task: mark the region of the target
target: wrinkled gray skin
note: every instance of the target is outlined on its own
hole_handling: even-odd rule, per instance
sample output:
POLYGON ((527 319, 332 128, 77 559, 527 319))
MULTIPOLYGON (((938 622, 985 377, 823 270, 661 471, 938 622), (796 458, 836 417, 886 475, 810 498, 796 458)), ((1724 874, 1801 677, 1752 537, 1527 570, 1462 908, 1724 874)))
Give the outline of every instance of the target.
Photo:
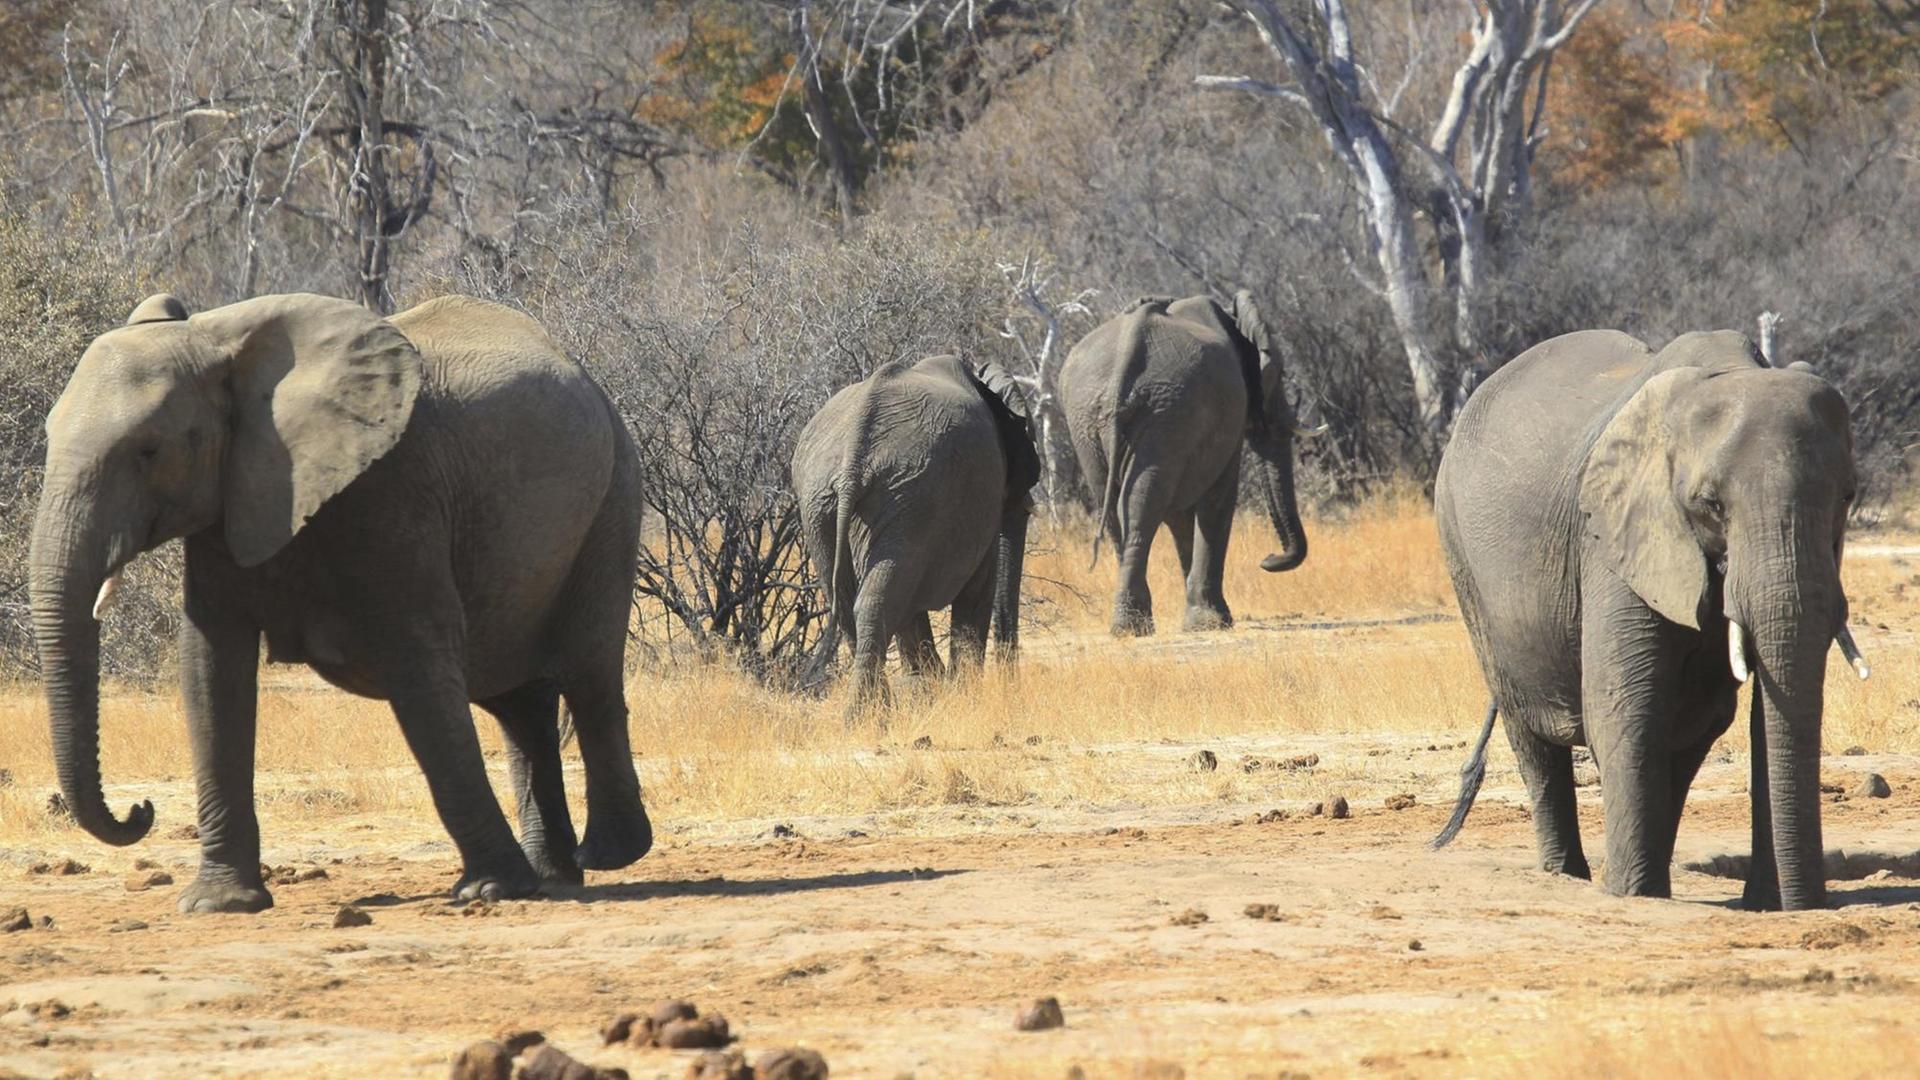
POLYGON ((624 867, 646 852, 652 839, 629 749, 621 663, 641 513, 635 453, 623 424, 599 389, 529 318, 495 305, 449 296, 384 320, 349 302, 305 294, 257 298, 189 317, 172 297, 153 297, 87 349, 48 420, 48 468, 31 544, 31 595, 61 789, 79 825, 110 845, 139 841, 154 820, 150 801, 118 819, 104 803, 98 760, 98 624, 89 610, 104 582, 139 552, 185 537, 185 611, 179 658, 197 781, 201 870, 179 900, 181 911, 260 911, 273 903, 262 879, 253 787, 258 656, 263 637, 271 660, 306 663, 333 685, 390 703, 464 863, 457 897, 524 897, 548 880, 580 881, 580 869, 624 867), (523 830, 518 844, 487 782, 469 702, 492 712, 504 729, 523 830), (587 771, 588 828, 578 849, 562 788, 556 719, 562 694, 573 712, 587 771))
POLYGON ((1030 489, 1039 476, 1038 461, 1016 392, 996 368, 976 372, 955 356, 937 356, 911 364, 901 361, 884 365, 865 380, 836 392, 806 425, 797 442, 790 473, 803 520, 804 541, 815 572, 829 586, 833 624, 823 656, 832 656, 836 636, 849 642, 854 660, 853 711, 890 701, 883 668, 889 642, 898 639, 903 662, 915 673, 938 669, 927 612, 951 607, 950 659, 954 670, 980 668, 991 625, 1006 651, 1015 649, 1030 489))
MULTIPOLYGON (((1855 481, 1848 407, 1836 390, 1810 372, 1768 368, 1745 336, 1731 332, 1685 334, 1656 354, 1636 339, 1609 330, 1569 334, 1534 347, 1489 378, 1465 405, 1439 471, 1436 492, 1438 526, 1466 624, 1531 798, 1542 865, 1549 871, 1589 876, 1578 832, 1570 746, 1590 745, 1601 774, 1606 837, 1605 888, 1618 895, 1669 896, 1669 864, 1687 791, 1706 752, 1734 719, 1737 686, 1729 656, 1729 618, 1742 625, 1753 682, 1752 864, 1744 901, 1754 908, 1814 908, 1824 904, 1818 764, 1826 655, 1848 612, 1838 573, 1845 520, 1855 481)), ((1449 838, 1471 802, 1471 783, 1442 842, 1449 838)), ((1484 769, 1485 730, 1468 773, 1484 769)))
POLYGON ((1294 419, 1284 393, 1284 372, 1256 306, 1243 290, 1231 315, 1204 295, 1182 299, 1150 298, 1096 328, 1072 348, 1058 375, 1058 389, 1082 475, 1100 504, 1101 531, 1111 540, 1120 564, 1110 628, 1118 636, 1152 634, 1154 625, 1147 575, 1151 545, 1162 523, 1172 532, 1187 585, 1184 627, 1189 630, 1221 629, 1233 625, 1221 583, 1238 494, 1243 439, 1254 449, 1255 468, 1282 551, 1266 556, 1261 565, 1270 573, 1294 569, 1307 557, 1307 543, 1295 500, 1292 453, 1294 419))

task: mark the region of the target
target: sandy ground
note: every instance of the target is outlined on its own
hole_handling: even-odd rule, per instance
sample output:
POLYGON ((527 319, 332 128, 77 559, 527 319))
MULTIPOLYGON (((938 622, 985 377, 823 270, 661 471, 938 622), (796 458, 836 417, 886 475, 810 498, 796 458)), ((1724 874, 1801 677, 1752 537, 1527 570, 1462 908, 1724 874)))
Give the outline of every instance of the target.
MULTIPOLYGON (((1312 739, 1321 757, 1370 756, 1385 791, 1399 781, 1418 801, 1395 812, 1377 794, 1356 798, 1351 820, 1311 816, 1296 802, 1285 821, 1250 821, 1268 806, 1106 807, 1063 812, 960 808, 926 815, 905 835, 867 819, 793 821, 798 837, 774 837, 764 821, 671 832, 644 862, 551 899, 458 908, 443 898, 457 867, 436 823, 343 817, 268 840, 276 865, 325 869, 325 878, 275 887, 278 906, 261 916, 178 916, 173 902, 198 853, 175 825, 131 852, 109 852, 77 836, 62 850, 8 852, 0 869, 0 910, 19 903, 54 926, 0 935, 0 1067, 34 1077, 87 1068, 97 1076, 442 1076, 452 1051, 504 1024, 534 1027, 579 1056, 644 1077, 684 1076, 685 1054, 600 1047, 596 1030, 613 1013, 677 995, 728 1016, 749 1051, 800 1043, 824 1052, 837 1076, 1102 1076, 1541 1075, 1599 1064, 1593 1075, 1635 1075, 1666 1044, 1816 1040, 1825 1063, 1863 1052, 1882 1064, 1834 1073, 1877 1075, 1888 1057, 1918 1047, 1910 970, 1920 957, 1920 881, 1891 877, 1835 883, 1836 910, 1785 916, 1734 911, 1738 881, 1680 872, 1674 901, 1625 900, 1532 870, 1532 833, 1516 787, 1490 787, 1456 847, 1435 854, 1422 846, 1439 825, 1460 749, 1410 739, 1312 739), (1037 995, 1059 996, 1065 1029, 1021 1034, 1011 1025, 1016 1006, 1037 995), (134 851, 177 883, 129 892, 134 851), (83 874, 30 873, 33 863, 68 855, 93 866, 83 874), (369 927, 333 929, 335 909, 353 901, 373 916, 369 927), (1275 905, 1270 919, 1244 914, 1255 903, 1275 905)), ((1892 781, 1892 798, 1850 798, 1826 807, 1829 846, 1907 853, 1920 833, 1920 756, 1829 757, 1828 779, 1847 785, 1870 769, 1892 781)), ((1724 759, 1706 767, 1682 833, 1682 859, 1745 849, 1744 766, 1724 759)), ((1183 768, 1192 745, 1113 748, 1183 768)), ((1300 751, 1289 746, 1210 743, 1228 769, 1242 752, 1300 751)), ((1586 787, 1588 851, 1600 851, 1597 788, 1586 787)))

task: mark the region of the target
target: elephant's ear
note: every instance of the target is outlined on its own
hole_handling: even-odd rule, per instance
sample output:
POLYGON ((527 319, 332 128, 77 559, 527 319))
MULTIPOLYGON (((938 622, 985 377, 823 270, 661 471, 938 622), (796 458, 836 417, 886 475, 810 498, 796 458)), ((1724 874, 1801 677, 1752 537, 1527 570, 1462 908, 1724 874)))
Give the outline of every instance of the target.
POLYGON ((1232 313, 1220 312, 1236 351, 1248 396, 1248 432, 1257 439, 1263 436, 1270 420, 1286 420, 1267 416, 1266 385, 1276 385, 1281 373, 1277 369, 1269 374, 1268 367, 1278 363, 1274 336, 1251 293, 1243 288, 1235 294, 1232 313))
POLYGON ((154 322, 179 321, 188 319, 188 311, 178 299, 171 294, 159 293, 148 297, 135 307, 127 320, 128 326, 154 322))
POLYGON ((1688 367, 1662 372, 1646 382, 1605 426, 1588 457, 1580 487, 1579 509, 1586 513, 1594 551, 1649 606, 1670 621, 1698 630, 1708 585, 1705 557, 1687 521, 1676 488, 1673 466, 1674 437, 1668 421, 1677 396, 1698 385, 1709 374, 1700 368, 1688 367))
POLYGON ((193 316, 191 325, 223 358, 232 399, 232 430, 225 473, 225 536, 233 557, 242 567, 260 564, 284 547, 319 508, 395 445, 408 423, 421 380, 422 359, 412 343, 392 325, 356 303, 302 294, 257 298, 193 316))
POLYGON ((968 369, 977 389, 993 413, 1003 452, 1008 464, 1008 487, 1009 501, 1023 498, 1039 479, 1041 466, 1031 435, 1029 422, 1030 408, 1023 390, 1014 376, 996 363, 987 361, 968 369))

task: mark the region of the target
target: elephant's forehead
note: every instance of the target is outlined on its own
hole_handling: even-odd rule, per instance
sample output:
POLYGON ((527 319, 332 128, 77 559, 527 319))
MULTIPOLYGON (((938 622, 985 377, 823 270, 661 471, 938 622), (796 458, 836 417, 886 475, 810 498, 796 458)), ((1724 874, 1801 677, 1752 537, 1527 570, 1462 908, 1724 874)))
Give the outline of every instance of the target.
POLYGON ((163 406, 171 392, 183 383, 178 366, 183 350, 169 342, 136 338, 128 340, 119 336, 138 327, 98 337, 83 354, 66 388, 48 416, 49 430, 76 423, 92 426, 112 420, 137 421, 163 406))

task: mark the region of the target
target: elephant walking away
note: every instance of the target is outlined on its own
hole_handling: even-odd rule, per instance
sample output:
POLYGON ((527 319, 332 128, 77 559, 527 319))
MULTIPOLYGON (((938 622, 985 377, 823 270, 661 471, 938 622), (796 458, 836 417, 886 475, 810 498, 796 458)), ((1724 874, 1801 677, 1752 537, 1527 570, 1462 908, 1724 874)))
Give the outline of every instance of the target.
POLYGON ((1439 532, 1466 625, 1494 702, 1462 779, 1460 803, 1435 846, 1448 842, 1464 820, 1485 769, 1485 747, 1498 713, 1529 792, 1543 868, 1589 877, 1578 829, 1571 746, 1589 745, 1601 775, 1606 839, 1604 886, 1615 895, 1669 896, 1671 858, 1687 792, 1709 747, 1734 721, 1737 688, 1751 680, 1752 863, 1743 898, 1751 908, 1815 908, 1824 904, 1819 768, 1824 676, 1829 648, 1836 640, 1865 677, 1847 627, 1839 564, 1855 476, 1849 408, 1837 391, 1809 370, 1771 369, 1745 337, 1735 332, 1687 333, 1657 352, 1623 333, 1586 330, 1534 346, 1485 381, 1465 405, 1439 469, 1435 500, 1439 532))
POLYGON ((172 538, 186 539, 180 666, 197 782, 201 869, 179 900, 181 911, 260 911, 273 903, 262 877, 253 785, 259 645, 264 637, 269 660, 304 663, 339 688, 389 702, 463 862, 457 897, 515 897, 640 859, 652 842, 628 741, 622 660, 640 524, 638 458, 624 424, 600 389, 530 318, 488 302, 446 296, 384 320, 351 302, 310 295, 267 296, 191 315, 172 296, 153 296, 86 350, 48 420, 47 469, 30 548, 30 588, 60 787, 79 825, 110 845, 138 842, 154 822, 150 801, 117 818, 104 802, 98 758, 98 616, 126 562, 172 538), (518 843, 489 787, 469 703, 492 712, 504 730, 522 830, 518 843), (562 696, 572 711, 586 769, 587 829, 577 847, 561 780, 557 716, 562 696))
POLYGON ((1299 431, 1284 392, 1284 372, 1267 326, 1249 292, 1241 291, 1231 314, 1207 297, 1141 299, 1133 308, 1096 328, 1072 348, 1059 373, 1058 388, 1079 466, 1100 506, 1094 557, 1102 534, 1110 538, 1120 564, 1110 627, 1116 636, 1151 634, 1155 628, 1147 578, 1151 544, 1162 523, 1171 531, 1186 581, 1185 629, 1223 629, 1233 622, 1221 585, 1241 476, 1242 441, 1249 444, 1281 552, 1265 556, 1261 568, 1274 573, 1299 567, 1308 551, 1294 490, 1292 440, 1299 431))
POLYGON ((882 365, 868 379, 836 392, 800 432, 790 470, 810 563, 829 590, 832 622, 821 654, 829 659, 843 637, 855 658, 852 711, 889 700, 883 667, 889 642, 898 638, 903 662, 915 671, 937 668, 927 611, 951 607, 950 659, 955 670, 976 669, 983 663, 990 623, 1005 650, 1016 648, 1029 495, 1040 471, 1021 399, 1010 378, 990 363, 977 371, 955 355, 882 365))

